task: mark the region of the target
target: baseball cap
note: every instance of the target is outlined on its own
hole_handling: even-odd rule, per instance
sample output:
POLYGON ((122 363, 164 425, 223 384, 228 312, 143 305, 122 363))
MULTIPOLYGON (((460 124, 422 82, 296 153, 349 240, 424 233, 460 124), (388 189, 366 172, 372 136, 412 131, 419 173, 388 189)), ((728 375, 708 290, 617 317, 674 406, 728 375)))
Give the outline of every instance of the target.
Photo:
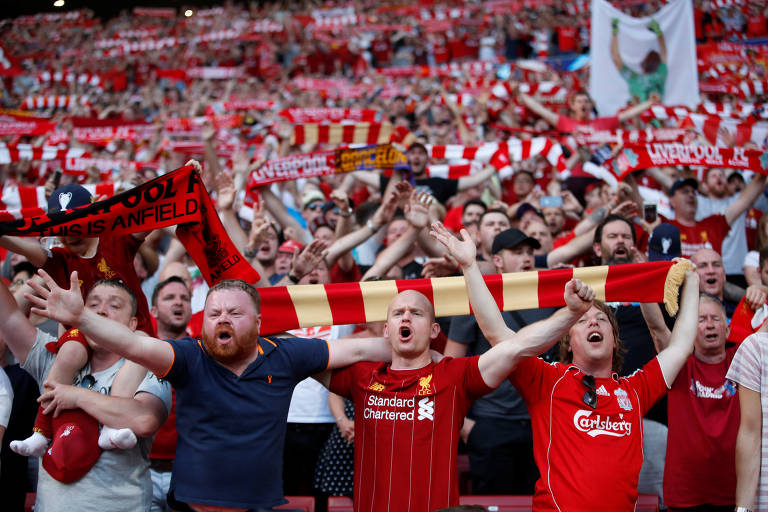
POLYGON ((294 240, 287 240, 281 244, 278 249, 278 252, 294 253, 299 251, 303 248, 302 244, 294 240))
POLYGON ((537 215, 542 218, 544 218, 542 212, 529 203, 522 203, 517 209, 514 217, 518 220, 522 219, 524 214, 529 211, 533 211, 537 215))
POLYGON ((54 213, 88 205, 93 202, 93 198, 89 191, 80 185, 74 183, 70 183, 55 190, 48 199, 48 213, 54 213))
POLYGON ((53 442, 42 458, 42 465, 53 478, 63 483, 72 483, 83 477, 97 461, 103 451, 98 447, 99 429, 98 421, 80 409, 64 411, 54 422, 53 442), (59 439, 63 437, 67 439, 59 439))
POLYGON ((426 146, 420 142, 412 142, 408 147, 407 152, 410 152, 412 149, 419 148, 428 154, 428 152, 426 146))
POLYGON ((698 181, 693 178, 680 178, 674 182, 670 189, 670 193, 669 194, 671 198, 676 192, 678 190, 684 186, 690 186, 694 188, 694 190, 698 190, 698 181))
POLYGON ((539 249, 541 246, 539 242, 534 238, 528 236, 520 230, 515 228, 511 228, 499 233, 494 239, 492 245, 492 254, 496 254, 504 249, 512 249, 522 244, 527 244, 535 249, 539 249))
POLYGON ((681 256, 681 238, 679 229, 675 226, 667 223, 662 223, 655 228, 652 232, 649 239, 648 254, 649 261, 668 261, 681 256))
POLYGON ((320 190, 312 188, 308 188, 303 192, 302 197, 302 208, 306 208, 310 204, 317 201, 322 201, 324 204, 326 201, 324 194, 320 190))

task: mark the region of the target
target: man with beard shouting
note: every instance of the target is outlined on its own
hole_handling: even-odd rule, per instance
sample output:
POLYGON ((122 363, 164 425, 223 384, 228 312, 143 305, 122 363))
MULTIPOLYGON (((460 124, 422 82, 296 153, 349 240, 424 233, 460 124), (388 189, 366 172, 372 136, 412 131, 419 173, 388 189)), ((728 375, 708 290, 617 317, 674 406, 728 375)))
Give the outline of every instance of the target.
POLYGON ((77 326, 99 346, 143 365, 171 383, 176 391, 178 443, 169 495, 176 509, 202 512, 211 509, 233 511, 270 509, 285 502, 282 491, 282 456, 288 408, 295 385, 308 376, 364 360, 384 360, 390 357, 390 345, 382 338, 325 341, 314 339, 290 338, 271 339, 258 337, 261 319, 259 296, 255 288, 240 280, 223 280, 209 290, 205 305, 201 342, 165 341, 140 335, 85 308, 80 293, 77 274, 72 273, 69 291, 61 288, 43 271, 39 271, 48 289, 40 285, 34 286, 39 297, 30 297, 37 312, 68 325, 77 326))

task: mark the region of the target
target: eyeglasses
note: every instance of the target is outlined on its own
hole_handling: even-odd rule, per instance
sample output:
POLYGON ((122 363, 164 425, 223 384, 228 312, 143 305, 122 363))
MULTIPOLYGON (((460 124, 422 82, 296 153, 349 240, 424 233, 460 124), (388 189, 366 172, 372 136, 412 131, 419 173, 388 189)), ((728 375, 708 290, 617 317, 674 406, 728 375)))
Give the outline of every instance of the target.
POLYGON ((96 380, 92 375, 88 374, 89 375, 84 376, 79 386, 87 389, 91 389, 95 386, 96 380))
POLYGON ((587 389, 583 397, 583 401, 585 404, 593 409, 595 409, 597 405, 597 398, 595 377, 591 375, 584 375, 581 382, 587 389))

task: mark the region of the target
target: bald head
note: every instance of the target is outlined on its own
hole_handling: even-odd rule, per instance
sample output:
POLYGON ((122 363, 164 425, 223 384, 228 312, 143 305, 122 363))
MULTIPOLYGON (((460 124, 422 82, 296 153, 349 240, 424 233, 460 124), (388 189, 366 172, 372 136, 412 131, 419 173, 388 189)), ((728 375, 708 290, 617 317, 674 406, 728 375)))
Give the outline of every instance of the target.
POLYGON ((406 290, 401 292, 392 299, 388 308, 387 315, 388 319, 394 307, 404 304, 420 307, 419 308, 429 315, 431 321, 434 321, 435 317, 434 307, 427 297, 423 294, 415 290, 406 290))
POLYGON ((191 291, 192 285, 192 278, 186 266, 180 262, 171 262, 164 266, 160 273, 158 280, 158 282, 164 281, 173 276, 180 277, 191 291))

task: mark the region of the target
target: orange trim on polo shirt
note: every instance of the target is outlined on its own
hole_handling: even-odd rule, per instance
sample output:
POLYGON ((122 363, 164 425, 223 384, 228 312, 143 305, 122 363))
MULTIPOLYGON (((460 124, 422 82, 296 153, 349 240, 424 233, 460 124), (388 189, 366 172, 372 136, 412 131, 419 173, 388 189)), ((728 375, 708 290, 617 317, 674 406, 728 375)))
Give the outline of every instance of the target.
MULTIPOLYGON (((175 362, 175 351, 172 345, 168 342, 164 340, 163 341, 168 344, 172 351, 173 356, 172 359, 171 363, 167 370, 161 375, 156 375, 156 377, 161 378, 162 378, 166 377, 171 370, 175 362)), ((199 345, 199 340, 198 343, 199 345)))

